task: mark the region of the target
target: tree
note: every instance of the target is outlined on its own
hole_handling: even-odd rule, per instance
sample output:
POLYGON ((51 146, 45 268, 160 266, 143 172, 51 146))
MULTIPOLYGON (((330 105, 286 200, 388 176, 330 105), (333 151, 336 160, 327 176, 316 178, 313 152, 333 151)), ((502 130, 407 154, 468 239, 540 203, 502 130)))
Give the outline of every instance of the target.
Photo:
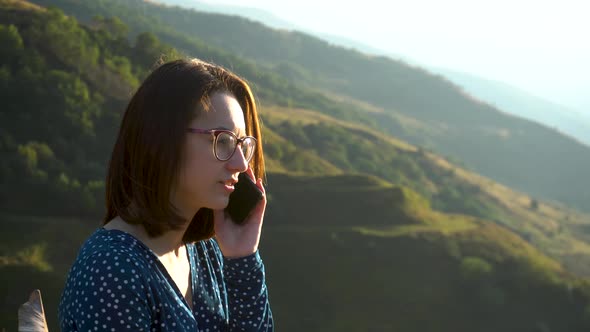
POLYGON ((488 262, 480 257, 476 257, 470 256, 462 259, 461 264, 461 271, 463 275, 466 279, 477 280, 485 277, 489 275, 493 272, 493 266, 488 262))
POLYGON ((99 30, 103 30, 107 32, 111 39, 126 39, 129 33, 129 29, 127 25, 119 18, 115 16, 106 18, 101 15, 97 15, 92 18, 92 23, 91 21, 92 28, 99 30))
POLYGON ((538 210, 539 206, 539 202, 535 199, 532 199, 531 197, 530 204, 530 209, 534 210, 538 210))
POLYGON ((7 26, 3 25, 0 25, 0 45, 3 45, 0 49, 0 63, 5 64, 14 65, 14 62, 22 55, 23 49, 23 40, 20 35, 16 26, 12 25, 7 26))
POLYGON ((135 60, 139 62, 142 66, 148 68, 152 66, 157 59, 161 56, 160 51, 160 43, 157 37, 153 33, 147 32, 143 32, 137 36, 134 48, 134 54, 135 60))

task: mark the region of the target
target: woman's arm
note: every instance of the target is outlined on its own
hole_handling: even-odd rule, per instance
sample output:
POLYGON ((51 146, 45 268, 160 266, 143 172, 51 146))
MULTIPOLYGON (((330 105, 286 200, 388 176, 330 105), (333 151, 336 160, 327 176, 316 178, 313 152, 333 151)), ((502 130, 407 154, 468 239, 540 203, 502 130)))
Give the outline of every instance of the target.
MULTIPOLYGON (((258 204, 253 210, 244 224, 235 224, 223 210, 214 210, 215 228, 215 243, 218 259, 221 265, 225 287, 227 292, 230 331, 274 331, 274 325, 268 299, 268 294, 265 279, 264 266, 259 254, 258 249, 266 204, 266 193, 262 183, 262 179, 257 179, 255 183, 262 193, 262 198, 258 204)), ((247 173, 254 181, 254 175, 252 170, 248 168, 247 173)))
POLYGON ((264 265, 257 250, 254 254, 241 258, 223 258, 223 273, 227 291, 230 323, 230 331, 274 331, 274 326, 268 298, 268 292, 266 287, 264 265))

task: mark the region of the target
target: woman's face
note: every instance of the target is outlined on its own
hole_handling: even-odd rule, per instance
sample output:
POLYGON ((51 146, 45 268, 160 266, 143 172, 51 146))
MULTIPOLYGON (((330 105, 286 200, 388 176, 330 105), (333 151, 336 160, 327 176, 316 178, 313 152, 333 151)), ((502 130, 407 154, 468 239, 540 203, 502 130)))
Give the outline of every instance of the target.
MULTIPOLYGON (((237 180, 239 173, 247 170, 248 165, 239 147, 228 161, 219 161, 215 156, 213 150, 214 135, 206 134, 187 133, 186 139, 178 182, 172 194, 172 202, 177 209, 189 219, 201 208, 222 209, 227 206, 230 194, 233 190, 233 185, 237 180)), ((223 129, 232 131, 239 139, 246 135, 244 116, 242 109, 236 99, 229 93, 220 92, 211 95, 209 111, 203 112, 186 127, 209 130, 216 129, 223 129)))

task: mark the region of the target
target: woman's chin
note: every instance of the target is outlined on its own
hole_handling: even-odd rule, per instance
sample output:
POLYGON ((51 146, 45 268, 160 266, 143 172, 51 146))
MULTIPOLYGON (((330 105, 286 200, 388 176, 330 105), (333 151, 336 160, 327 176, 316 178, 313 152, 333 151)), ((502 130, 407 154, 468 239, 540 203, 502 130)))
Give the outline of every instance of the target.
POLYGON ((220 198, 214 201, 210 202, 208 208, 215 210, 219 210, 224 209, 226 208, 229 202, 229 197, 220 197, 220 198))

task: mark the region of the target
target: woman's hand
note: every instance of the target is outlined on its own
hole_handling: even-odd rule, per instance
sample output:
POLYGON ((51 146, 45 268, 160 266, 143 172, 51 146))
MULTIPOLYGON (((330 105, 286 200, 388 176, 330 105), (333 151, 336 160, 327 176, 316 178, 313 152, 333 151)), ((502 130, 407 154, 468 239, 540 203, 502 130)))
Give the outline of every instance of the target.
POLYGON ((254 253, 258 248, 261 232, 266 204, 267 202, 264 188, 262 184, 262 179, 255 180, 254 176, 253 171, 249 168, 246 172, 249 177, 255 181, 256 185, 263 193, 262 198, 247 218, 245 222, 241 225, 234 223, 224 209, 214 211, 214 218, 215 236, 223 255, 228 258, 235 258, 247 256, 254 253))

